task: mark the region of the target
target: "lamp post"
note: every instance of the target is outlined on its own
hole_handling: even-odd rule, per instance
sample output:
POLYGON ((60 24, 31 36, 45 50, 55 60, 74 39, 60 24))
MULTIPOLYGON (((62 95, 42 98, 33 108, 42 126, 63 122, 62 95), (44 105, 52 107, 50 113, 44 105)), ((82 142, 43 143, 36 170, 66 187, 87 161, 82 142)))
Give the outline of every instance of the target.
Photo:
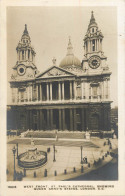
POLYGON ((81 165, 83 163, 82 156, 82 154, 83 146, 79 147, 81 148, 81 165))
POLYGON ((55 156, 55 143, 53 146, 53 150, 54 154, 53 161, 54 163, 56 161, 55 156))
POLYGON ((14 158, 14 169, 13 180, 15 181, 16 180, 15 175, 16 171, 15 170, 15 159, 16 149, 14 145, 14 148, 12 150, 14 158))

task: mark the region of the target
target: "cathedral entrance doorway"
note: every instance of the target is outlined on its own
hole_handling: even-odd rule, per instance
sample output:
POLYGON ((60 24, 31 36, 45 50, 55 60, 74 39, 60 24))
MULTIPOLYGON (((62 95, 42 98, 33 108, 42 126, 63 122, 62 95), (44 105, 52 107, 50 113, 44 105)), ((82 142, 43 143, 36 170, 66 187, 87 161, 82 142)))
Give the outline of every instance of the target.
POLYGON ((93 114, 91 117, 91 129, 94 130, 99 130, 99 115, 97 114, 93 114))

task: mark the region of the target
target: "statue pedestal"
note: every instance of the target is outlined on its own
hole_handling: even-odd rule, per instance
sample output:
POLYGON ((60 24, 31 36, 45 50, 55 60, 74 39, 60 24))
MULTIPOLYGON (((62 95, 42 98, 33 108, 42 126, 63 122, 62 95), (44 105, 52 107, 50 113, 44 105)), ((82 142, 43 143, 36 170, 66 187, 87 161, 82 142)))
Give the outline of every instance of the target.
POLYGON ((85 138, 86 140, 90 140, 90 133, 88 132, 85 133, 85 138))
POLYGON ((36 157, 37 152, 37 148, 36 147, 32 147, 28 149, 28 158, 31 159, 35 159, 36 157))

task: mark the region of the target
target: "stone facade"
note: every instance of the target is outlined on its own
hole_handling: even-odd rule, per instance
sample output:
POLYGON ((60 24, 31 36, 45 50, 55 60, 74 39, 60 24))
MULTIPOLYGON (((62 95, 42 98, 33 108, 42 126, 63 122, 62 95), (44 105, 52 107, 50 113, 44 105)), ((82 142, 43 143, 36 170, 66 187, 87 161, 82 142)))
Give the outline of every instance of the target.
POLYGON ((38 130, 51 130, 55 129, 62 130, 77 130, 81 131, 92 130, 110 130, 110 77, 111 73, 107 64, 107 59, 104 55, 102 48, 103 35, 98 29, 97 23, 96 23, 93 12, 92 12, 89 26, 84 39, 84 58, 81 64, 79 59, 74 56, 70 37, 68 45, 66 57, 61 62, 59 66, 56 65, 56 59, 53 59, 53 65, 49 69, 42 73, 39 73, 35 64, 35 52, 31 45, 31 41, 26 26, 20 42, 17 47, 17 62, 13 69, 13 73, 10 81, 10 85, 12 92, 12 102, 10 106, 10 110, 8 113, 8 126, 12 129, 18 129, 25 130, 29 129, 38 130))

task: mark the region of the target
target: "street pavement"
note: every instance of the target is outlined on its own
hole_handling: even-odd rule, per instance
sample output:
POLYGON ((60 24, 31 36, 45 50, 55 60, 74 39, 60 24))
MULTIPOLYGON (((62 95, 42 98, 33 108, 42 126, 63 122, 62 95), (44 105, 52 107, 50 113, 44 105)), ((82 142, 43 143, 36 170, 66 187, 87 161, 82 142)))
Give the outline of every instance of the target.
MULTIPOLYGON (((90 142, 85 140, 81 141, 75 140, 76 139, 70 141, 70 140, 66 141, 62 140, 54 141, 56 140, 47 140, 37 139, 35 140, 35 144, 38 150, 48 151, 47 150, 47 148, 50 147, 50 151, 48 154, 48 159, 47 163, 43 166, 37 169, 29 170, 26 171, 26 177, 23 178, 24 181, 33 181, 38 180, 36 181, 57 180, 65 180, 67 179, 76 177, 81 175, 81 148, 79 147, 83 146, 82 155, 82 157, 87 157, 88 161, 90 164, 90 168, 88 168, 88 164, 83 164, 84 170, 84 174, 91 171, 96 169, 106 164, 113 159, 112 158, 109 154, 104 160, 103 160, 101 165, 97 166, 93 166, 94 160, 96 161, 104 155, 108 150, 109 152, 109 146, 107 145, 103 146, 104 142, 108 143, 106 139, 95 138, 91 138, 90 142), (54 157, 53 148, 53 144, 55 144, 56 150, 55 156, 56 160, 57 161, 53 162, 53 155, 54 157), (44 170, 47 169, 47 177, 44 177, 44 170), (36 173, 36 178, 34 178, 34 170, 36 173), (73 170, 74 166, 76 170, 74 174, 73 170), (64 173, 65 168, 67 172, 67 174, 64 174, 64 173), (56 170, 57 176, 54 175, 56 170)), ((30 146, 31 139, 22 139, 18 137, 12 137, 7 140, 7 167, 8 171, 7 180, 9 181, 13 181, 14 161, 12 150, 12 149, 17 142, 19 145, 19 154, 20 154, 26 151, 31 145, 30 146)), ((117 139, 110 139, 112 144, 112 148, 115 149, 117 148, 117 139)), ((17 164, 17 158, 16 160, 16 171, 22 171, 23 173, 23 169, 19 168, 17 164)))

